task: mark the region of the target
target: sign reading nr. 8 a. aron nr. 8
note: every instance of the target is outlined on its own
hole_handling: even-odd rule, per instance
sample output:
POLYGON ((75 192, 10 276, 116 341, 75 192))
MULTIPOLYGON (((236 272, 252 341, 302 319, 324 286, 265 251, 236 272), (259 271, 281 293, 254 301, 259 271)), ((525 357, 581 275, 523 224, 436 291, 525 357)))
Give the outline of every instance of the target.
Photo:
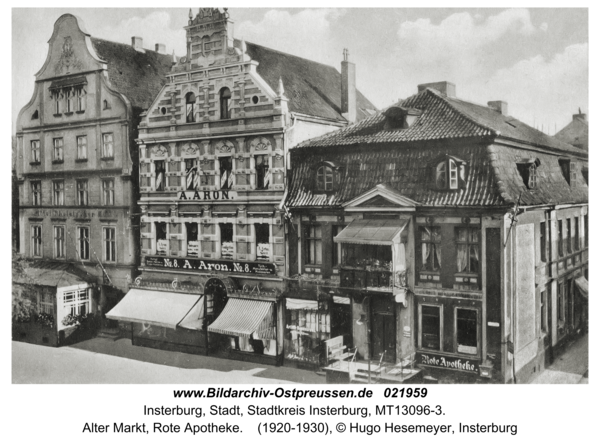
POLYGON ((146 266, 151 267, 190 270, 196 270, 202 272, 213 272, 211 271, 242 273, 247 274, 275 275, 277 270, 275 264, 271 263, 236 261, 230 261, 206 259, 190 259, 159 257, 154 256, 145 258, 146 266))

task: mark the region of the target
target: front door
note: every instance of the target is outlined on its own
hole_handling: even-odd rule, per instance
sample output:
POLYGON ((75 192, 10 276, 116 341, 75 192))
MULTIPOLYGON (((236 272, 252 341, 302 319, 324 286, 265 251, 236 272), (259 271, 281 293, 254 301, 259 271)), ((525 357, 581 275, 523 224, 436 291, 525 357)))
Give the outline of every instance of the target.
POLYGON ((374 313, 372 321, 372 344, 373 348, 372 359, 374 361, 379 361, 381 358, 381 354, 385 353, 382 361, 395 363, 396 353, 396 335, 395 318, 392 313, 374 313))

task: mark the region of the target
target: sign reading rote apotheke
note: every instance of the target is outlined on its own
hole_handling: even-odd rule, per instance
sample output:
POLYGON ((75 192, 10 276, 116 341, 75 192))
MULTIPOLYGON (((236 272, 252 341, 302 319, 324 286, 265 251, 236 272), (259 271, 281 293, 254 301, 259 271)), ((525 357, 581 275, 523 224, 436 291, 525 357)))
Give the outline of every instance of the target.
POLYGON ((417 364, 442 368, 477 373, 479 370, 479 363, 473 360, 456 357, 451 357, 433 354, 429 353, 417 352, 417 364))
POLYGON ((153 256, 145 258, 145 265, 149 267, 167 268, 171 269, 194 270, 205 272, 219 271, 220 272, 230 272, 247 274, 276 275, 276 266, 272 263, 246 262, 240 261, 227 261, 207 259, 190 259, 158 257, 153 256))

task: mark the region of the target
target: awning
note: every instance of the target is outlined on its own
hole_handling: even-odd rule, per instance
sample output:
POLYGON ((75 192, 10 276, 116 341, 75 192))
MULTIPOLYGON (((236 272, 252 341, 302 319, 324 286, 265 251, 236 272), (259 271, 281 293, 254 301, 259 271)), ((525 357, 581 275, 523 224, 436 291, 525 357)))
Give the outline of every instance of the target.
POLYGON ((131 289, 125 296, 111 311, 106 314, 106 318, 127 322, 136 322, 147 323, 174 329, 190 312, 203 296, 190 294, 164 292, 136 289, 131 289))
POLYGON ((72 86, 77 86, 87 84, 86 76, 80 76, 64 79, 56 80, 51 83, 50 89, 55 89, 72 86))
POLYGON ((583 276, 581 276, 575 279, 575 283, 581 295, 586 299, 588 299, 588 283, 587 279, 583 276))
POLYGON ((318 302, 314 300, 303 300, 290 298, 286 298, 286 308, 290 310, 318 310, 318 302))
POLYGON ((254 333, 254 339, 275 339, 275 327, 273 321, 273 303, 264 301, 259 301, 246 299, 230 298, 218 318, 208 327, 208 331, 225 335, 238 336, 249 338, 254 333))
POLYGON ((345 228, 334 238, 334 242, 341 243, 369 244, 378 245, 393 245, 393 240, 404 228, 408 223, 408 219, 357 219, 352 222, 345 228))
POLYGON ((198 330, 202 330, 202 326, 204 318, 204 296, 202 296, 196 304, 183 319, 179 324, 180 327, 188 329, 198 330))
POLYGON ((349 305, 350 303, 350 298, 346 297, 338 296, 333 296, 333 302, 336 304, 340 304, 349 305))

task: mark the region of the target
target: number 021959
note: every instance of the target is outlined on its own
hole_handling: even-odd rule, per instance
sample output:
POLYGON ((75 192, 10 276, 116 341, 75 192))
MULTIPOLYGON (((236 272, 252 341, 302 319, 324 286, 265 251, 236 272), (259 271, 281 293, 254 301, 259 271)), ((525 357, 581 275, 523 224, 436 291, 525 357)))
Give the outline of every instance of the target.
POLYGON ((384 391, 384 397, 389 398, 425 398, 427 395, 427 388, 400 388, 402 389, 394 388, 386 388, 384 391))

